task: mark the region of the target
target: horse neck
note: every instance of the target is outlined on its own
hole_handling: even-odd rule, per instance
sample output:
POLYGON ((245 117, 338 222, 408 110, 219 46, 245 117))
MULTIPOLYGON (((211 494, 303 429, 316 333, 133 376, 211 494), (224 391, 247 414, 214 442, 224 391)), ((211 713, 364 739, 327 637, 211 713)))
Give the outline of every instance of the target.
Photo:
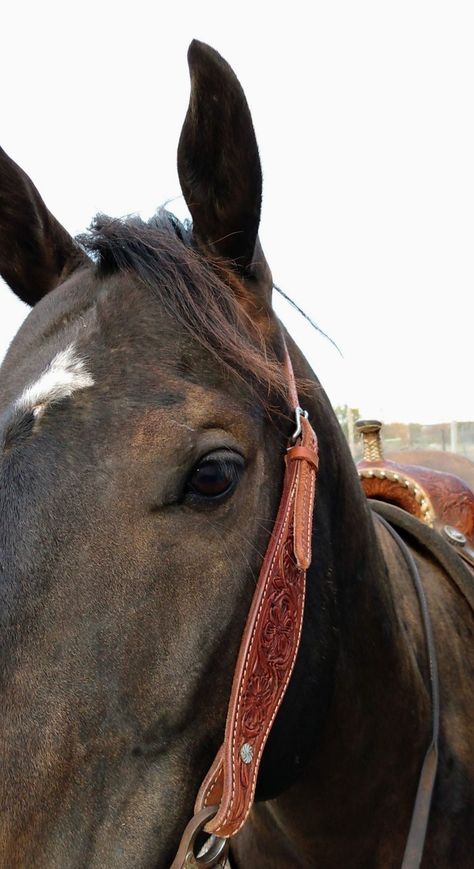
MULTIPOLYGON (((308 574, 305 622, 298 663, 266 760, 266 770, 280 763, 282 756, 291 769, 288 745, 294 746, 293 783, 273 800, 257 804, 236 851, 243 866, 258 853, 272 854, 272 866, 311 866, 316 858, 323 858, 323 865, 359 865, 356 852, 359 847, 361 866, 375 854, 380 829, 385 829, 385 854, 380 865, 390 865, 390 853, 402 852, 423 753, 429 716, 426 694, 397 605, 392 576, 397 574, 397 596, 403 594, 407 611, 418 609, 410 578, 401 566, 392 541, 376 530, 345 439, 320 386, 307 404, 319 439, 320 461, 313 541, 313 565, 308 574)), ((292 347, 295 368, 301 377, 309 373, 292 347)))

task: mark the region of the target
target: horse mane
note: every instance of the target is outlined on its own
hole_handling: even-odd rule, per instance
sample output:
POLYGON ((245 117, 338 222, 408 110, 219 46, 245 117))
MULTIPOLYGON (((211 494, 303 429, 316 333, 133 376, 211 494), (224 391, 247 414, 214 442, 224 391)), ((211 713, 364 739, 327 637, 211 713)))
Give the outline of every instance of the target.
POLYGON ((182 222, 163 207, 147 222, 135 215, 116 219, 98 213, 88 231, 77 238, 78 243, 94 262, 97 278, 104 278, 119 272, 131 272, 158 297, 167 314, 176 321, 213 356, 219 365, 242 380, 269 412, 287 404, 287 387, 282 365, 276 354, 282 340, 269 340, 268 336, 271 326, 270 315, 251 308, 251 296, 237 277, 227 261, 206 255, 196 247, 190 222, 182 222))

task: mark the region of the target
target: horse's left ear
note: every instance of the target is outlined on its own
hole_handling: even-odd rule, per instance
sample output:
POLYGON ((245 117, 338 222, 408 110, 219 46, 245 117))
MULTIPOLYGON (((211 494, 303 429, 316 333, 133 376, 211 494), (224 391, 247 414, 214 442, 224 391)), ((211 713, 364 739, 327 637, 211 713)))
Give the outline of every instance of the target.
POLYGON ((36 188, 22 169, 0 147, 0 273, 9 286, 23 301, 32 306, 82 264, 88 263, 87 258, 71 237, 48 210, 36 188))
POLYGON ((191 81, 191 92, 189 106, 178 146, 178 169, 180 182, 186 202, 192 216, 194 233, 198 241, 218 256, 228 259, 242 276, 252 277, 252 271, 261 271, 264 262, 257 236, 260 219, 262 187, 262 175, 256 139, 247 102, 239 82, 227 63, 214 49, 195 40, 191 43, 188 53, 191 81))

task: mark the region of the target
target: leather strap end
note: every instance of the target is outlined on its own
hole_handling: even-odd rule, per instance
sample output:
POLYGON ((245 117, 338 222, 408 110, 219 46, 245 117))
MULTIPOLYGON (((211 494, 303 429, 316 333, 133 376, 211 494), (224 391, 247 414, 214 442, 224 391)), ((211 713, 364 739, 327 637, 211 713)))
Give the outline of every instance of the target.
POLYGON ((298 567, 303 570, 307 570, 311 563, 312 554, 311 547, 312 525, 316 478, 319 462, 317 438, 308 420, 303 418, 301 443, 287 449, 287 461, 298 461, 298 470, 296 484, 296 494, 294 510, 294 526, 293 530, 294 548, 294 553, 298 567))

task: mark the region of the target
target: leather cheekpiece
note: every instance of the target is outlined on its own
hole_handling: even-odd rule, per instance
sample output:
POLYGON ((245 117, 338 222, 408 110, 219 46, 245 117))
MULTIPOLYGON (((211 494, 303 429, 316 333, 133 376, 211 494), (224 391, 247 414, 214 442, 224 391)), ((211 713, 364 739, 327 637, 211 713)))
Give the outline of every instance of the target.
POLYGON ((312 520, 318 459, 317 438, 308 420, 302 418, 302 435, 298 443, 288 448, 282 496, 278 513, 262 566, 240 647, 229 705, 224 742, 198 794, 195 810, 199 812, 204 806, 219 805, 218 811, 205 827, 206 831, 221 837, 229 837, 235 834, 245 822, 252 805, 260 762, 267 738, 291 677, 300 641, 305 595, 305 572, 311 561, 312 520))

